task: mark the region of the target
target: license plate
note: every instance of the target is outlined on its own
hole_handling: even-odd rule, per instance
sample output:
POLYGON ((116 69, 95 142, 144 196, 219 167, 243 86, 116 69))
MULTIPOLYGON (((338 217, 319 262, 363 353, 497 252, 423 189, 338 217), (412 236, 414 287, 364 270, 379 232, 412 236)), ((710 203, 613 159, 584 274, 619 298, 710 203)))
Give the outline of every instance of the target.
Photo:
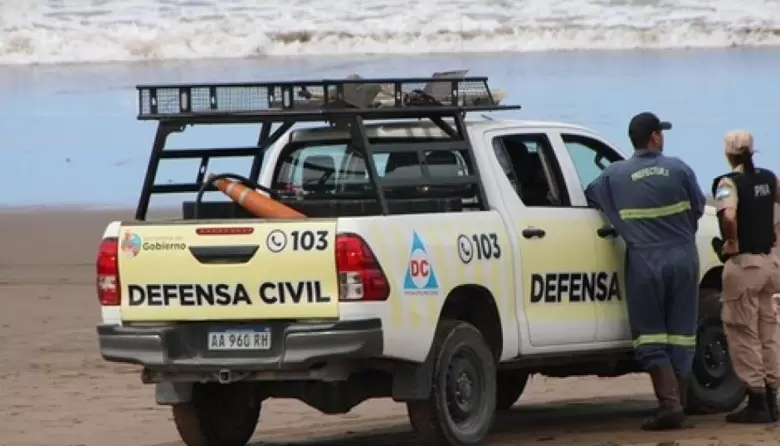
POLYGON ((210 331, 208 334, 208 350, 223 351, 266 350, 271 348, 271 330, 267 328, 265 329, 240 329, 230 330, 210 331))

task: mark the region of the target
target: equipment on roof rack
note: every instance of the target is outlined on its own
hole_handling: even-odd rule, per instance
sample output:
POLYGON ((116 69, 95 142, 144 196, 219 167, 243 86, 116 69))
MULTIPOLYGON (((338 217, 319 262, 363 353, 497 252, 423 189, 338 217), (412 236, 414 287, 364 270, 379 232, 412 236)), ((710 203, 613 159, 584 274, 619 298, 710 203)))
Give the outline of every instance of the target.
MULTIPOLYGON (((334 80, 176 85, 139 85, 139 120, 187 119, 246 118, 293 117, 297 119, 320 120, 330 115, 365 113, 373 109, 379 116, 384 111, 396 111, 420 107, 445 107, 458 108, 462 111, 486 111, 504 109, 516 109, 520 106, 500 106, 504 92, 491 92, 485 77, 465 77, 466 70, 436 73, 430 78, 398 78, 364 79, 356 75, 343 79, 334 80)), ((399 116, 398 112, 388 116, 399 116)))
POLYGON ((372 190, 384 214, 390 213, 383 188, 470 187, 475 189, 478 203, 486 202, 464 119, 466 113, 520 109, 520 105, 500 105, 505 93, 489 89, 487 77, 466 77, 467 70, 434 73, 428 78, 363 78, 355 74, 344 79, 235 83, 156 85, 137 85, 139 105, 138 119, 158 121, 157 131, 136 213, 136 220, 144 220, 153 194, 197 192, 203 187, 209 191, 218 190, 212 185, 204 185, 209 161, 214 158, 235 157, 252 157, 248 180, 258 182, 265 152, 297 123, 320 122, 335 126, 349 141, 350 146, 363 155, 372 190), (380 178, 372 154, 414 152, 421 161, 428 153, 436 151, 460 151, 473 170, 470 175, 448 176, 431 175, 427 165, 423 163, 421 176, 410 178, 380 178), (245 147, 230 147, 199 149, 165 149, 167 137, 172 133, 184 131, 187 126, 206 124, 242 124, 262 124, 256 144, 245 147), (371 120, 395 120, 428 119, 449 136, 435 141, 415 139, 392 141, 368 135, 364 122, 371 120), (155 184, 157 173, 161 159, 200 159, 200 166, 194 183, 174 184, 155 184))

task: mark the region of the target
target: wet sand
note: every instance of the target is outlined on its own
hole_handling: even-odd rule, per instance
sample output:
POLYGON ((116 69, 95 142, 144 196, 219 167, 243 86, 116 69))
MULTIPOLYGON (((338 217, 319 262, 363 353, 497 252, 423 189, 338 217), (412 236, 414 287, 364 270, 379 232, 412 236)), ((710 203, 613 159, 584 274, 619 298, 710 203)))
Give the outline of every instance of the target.
MULTIPOLYGON (((35 210, 9 210, 0 214, 0 297, 4 306, 0 314, 0 403, 0 446, 181 446, 167 407, 155 406, 152 386, 141 385, 138 368, 104 362, 99 355, 94 327, 99 317, 93 282, 95 251, 105 226, 110 220, 130 218, 131 212, 64 209, 35 210)), ((637 428, 643 417, 650 414, 654 406, 648 379, 640 374, 614 379, 584 378, 560 379, 533 377, 529 389, 512 412, 500 415, 488 445, 575 444, 579 446, 632 445, 694 446, 727 445, 754 446, 780 443, 780 429, 762 426, 727 426, 720 416, 695 417, 695 428, 669 433, 645 433, 637 428)), ((275 400, 264 403, 256 444, 282 445, 302 442, 309 445, 353 446, 417 444, 411 434, 403 406, 388 400, 367 401, 348 415, 324 416, 296 401, 275 400)))

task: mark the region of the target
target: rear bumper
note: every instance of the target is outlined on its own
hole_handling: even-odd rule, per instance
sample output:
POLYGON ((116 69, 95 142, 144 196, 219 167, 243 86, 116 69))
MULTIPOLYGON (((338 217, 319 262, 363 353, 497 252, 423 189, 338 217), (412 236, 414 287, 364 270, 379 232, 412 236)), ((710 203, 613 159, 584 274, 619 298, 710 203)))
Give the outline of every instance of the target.
POLYGON ((249 371, 304 370, 316 364, 339 360, 381 357, 383 349, 383 340, 381 319, 373 319, 327 323, 294 323, 278 321, 269 321, 261 324, 271 329, 271 349, 261 351, 210 351, 207 347, 208 331, 212 328, 225 328, 255 325, 251 324, 200 322, 158 326, 140 326, 98 325, 97 330, 101 355, 106 361, 139 364, 150 370, 169 372, 200 372, 226 369, 249 371))

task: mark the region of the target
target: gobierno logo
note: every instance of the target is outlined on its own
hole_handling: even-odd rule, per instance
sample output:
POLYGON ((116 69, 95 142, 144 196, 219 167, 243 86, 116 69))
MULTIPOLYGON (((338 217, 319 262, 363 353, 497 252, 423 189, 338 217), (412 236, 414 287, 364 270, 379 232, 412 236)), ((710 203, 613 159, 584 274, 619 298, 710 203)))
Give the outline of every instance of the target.
POLYGON ((130 231, 126 231, 123 236, 121 241, 120 248, 123 255, 130 258, 134 257, 138 255, 141 249, 142 245, 142 240, 140 236, 130 231))
POLYGON ((148 237, 147 240, 143 240, 140 235, 127 230, 122 237, 121 246, 121 251, 124 256, 131 258, 138 256, 142 250, 145 251, 179 251, 187 249, 186 243, 175 241, 175 237, 148 237))
POLYGON ((178 251, 186 249, 186 244, 181 242, 174 242, 154 241, 156 242, 147 241, 142 244, 142 249, 145 251, 178 251))

